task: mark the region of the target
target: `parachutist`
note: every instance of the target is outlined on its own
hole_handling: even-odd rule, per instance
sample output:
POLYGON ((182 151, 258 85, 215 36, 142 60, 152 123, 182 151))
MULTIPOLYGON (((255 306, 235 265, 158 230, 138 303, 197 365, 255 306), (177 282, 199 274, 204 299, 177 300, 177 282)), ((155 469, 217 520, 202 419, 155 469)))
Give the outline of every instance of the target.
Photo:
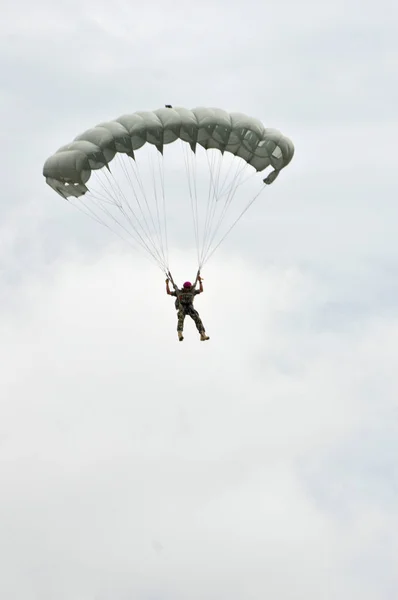
POLYGON ((205 329, 198 313, 193 306, 194 296, 203 293, 203 286, 202 279, 198 273, 197 280, 193 285, 188 280, 183 284, 182 288, 177 288, 173 281, 174 291, 171 291, 169 285, 170 279, 166 278, 166 294, 176 297, 175 306, 177 310, 177 331, 179 341, 183 341, 183 329, 185 317, 188 315, 192 318, 200 335, 200 340, 203 341, 209 340, 209 336, 206 336, 205 329), (199 280, 199 289, 196 289, 196 284, 199 280))

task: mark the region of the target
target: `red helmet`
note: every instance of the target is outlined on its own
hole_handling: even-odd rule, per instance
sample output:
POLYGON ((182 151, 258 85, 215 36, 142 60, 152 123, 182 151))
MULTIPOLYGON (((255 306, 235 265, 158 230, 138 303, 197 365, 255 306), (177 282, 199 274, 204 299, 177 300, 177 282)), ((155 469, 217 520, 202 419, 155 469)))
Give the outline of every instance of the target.
POLYGON ((187 281, 185 283, 184 281, 183 288, 191 288, 192 286, 191 282, 187 281))

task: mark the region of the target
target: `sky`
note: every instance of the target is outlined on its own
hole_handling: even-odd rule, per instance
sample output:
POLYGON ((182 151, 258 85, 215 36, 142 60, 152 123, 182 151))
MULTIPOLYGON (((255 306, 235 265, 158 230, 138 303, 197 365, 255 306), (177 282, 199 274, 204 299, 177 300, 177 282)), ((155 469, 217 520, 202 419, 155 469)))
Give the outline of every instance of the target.
MULTIPOLYGON (((136 2, 8 0, 0 22, 0 104, 3 117, 0 222, 0 597, 12 600, 257 600, 270 597, 280 600, 395 600, 398 594, 398 385, 396 349, 398 340, 398 220, 395 139, 398 133, 398 6, 392 1, 269 1, 136 2), (115 235, 75 210, 46 184, 41 171, 46 158, 89 126, 140 110, 153 110, 169 103, 184 107, 213 106, 252 115, 291 138, 297 151, 291 163, 248 212, 203 269, 204 293, 195 302, 211 340, 202 344, 191 321, 186 323, 184 343, 177 342, 174 302, 165 295, 164 273, 115 235)), ((185 223, 172 234, 173 272, 183 281, 197 268, 185 223)))

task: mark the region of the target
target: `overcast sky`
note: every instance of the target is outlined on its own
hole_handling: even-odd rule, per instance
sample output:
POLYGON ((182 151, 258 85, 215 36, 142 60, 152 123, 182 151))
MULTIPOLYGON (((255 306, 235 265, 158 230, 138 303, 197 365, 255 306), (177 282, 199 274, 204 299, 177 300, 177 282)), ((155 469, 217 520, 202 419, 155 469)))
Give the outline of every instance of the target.
MULTIPOLYGON (((279 1, 147 1, 7 0, 0 21, 0 102, 2 119, 0 243, 0 597, 9 600, 351 600, 395 600, 398 596, 398 275, 397 208, 398 5, 392 0, 279 1), (80 214, 46 185, 41 171, 46 158, 85 129, 125 113, 159 108, 167 103, 188 107, 215 106, 252 115, 289 136, 297 147, 294 159, 267 191, 266 200, 255 204, 203 270, 205 293, 195 301, 211 339, 202 344, 192 323, 187 321, 184 343, 177 342, 174 302, 164 294, 164 274, 107 230, 80 214)), ((192 277, 197 265, 189 257, 186 236, 173 233, 173 269, 181 279, 192 277)))

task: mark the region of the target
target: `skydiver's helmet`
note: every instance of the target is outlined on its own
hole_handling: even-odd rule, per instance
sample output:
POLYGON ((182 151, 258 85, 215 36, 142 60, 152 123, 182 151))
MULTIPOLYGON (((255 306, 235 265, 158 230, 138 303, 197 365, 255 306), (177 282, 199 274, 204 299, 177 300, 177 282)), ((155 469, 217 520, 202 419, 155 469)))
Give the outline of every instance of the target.
POLYGON ((184 281, 183 287, 184 289, 188 289, 192 287, 192 286, 191 282, 187 281, 185 283, 184 281))

